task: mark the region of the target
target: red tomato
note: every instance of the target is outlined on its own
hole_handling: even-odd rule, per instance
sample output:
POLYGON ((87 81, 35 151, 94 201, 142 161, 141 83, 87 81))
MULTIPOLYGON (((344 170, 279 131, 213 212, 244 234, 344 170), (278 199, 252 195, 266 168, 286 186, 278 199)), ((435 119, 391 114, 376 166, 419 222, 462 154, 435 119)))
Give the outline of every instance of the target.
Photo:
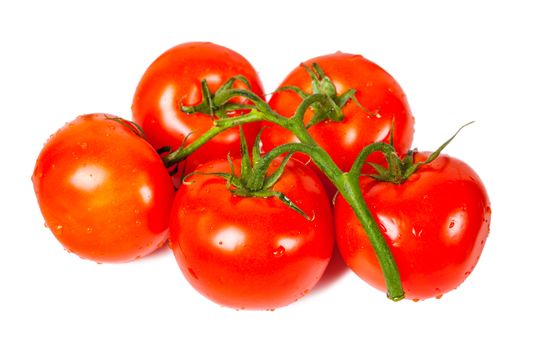
MULTIPOLYGON (((381 230, 397 263, 406 297, 414 300, 440 296, 445 293, 458 287, 473 270, 479 258, 488 235, 491 214, 489 200, 485 189, 479 177, 468 165, 452 157, 442 155, 429 164, 421 166, 418 171, 405 182, 399 185, 388 182, 381 182, 368 178, 361 178, 361 188, 366 202, 381 230)), ((349 267, 358 275, 374 287, 385 290, 384 281, 377 259, 367 237, 354 213, 345 200, 339 196, 335 204, 335 217, 337 241, 341 254, 349 267)), ((424 161, 430 153, 417 153, 414 161, 424 161)))
POLYGON ((49 139, 38 157, 32 179, 36 195, 47 226, 66 249, 82 257, 99 262, 125 262, 147 255, 163 244, 167 238, 169 215, 174 193, 170 177, 160 158, 150 144, 140 137, 127 125, 112 119, 117 117, 102 114, 83 115, 67 124, 49 139))
MULTIPOLYGON (((213 117, 199 113, 188 115, 180 110, 181 104, 188 106, 200 104, 202 97, 201 83, 205 78, 212 93, 229 79, 237 75, 245 76, 250 83, 253 92, 260 96, 264 95, 261 83, 255 70, 245 58, 230 49, 210 43, 193 42, 179 45, 168 50, 153 62, 144 74, 136 90, 132 106, 133 119, 144 130, 149 141, 157 149, 168 145, 174 150, 182 145, 184 138, 188 136, 186 144, 191 143, 213 126, 213 117)), ((233 128, 218 135, 186 159, 187 169, 192 170, 198 165, 212 159, 226 158, 228 153, 240 155, 239 128, 233 128)), ((250 144, 258 130, 258 125, 246 125, 244 128, 246 137, 250 144)), ((242 82, 236 82, 235 86, 246 88, 242 82)))
MULTIPOLYGON (((313 63, 317 63, 334 84, 339 95, 351 88, 357 89, 356 97, 364 109, 352 101, 348 102, 342 110, 345 118, 340 122, 326 121, 313 126, 308 130, 318 144, 325 149, 339 167, 345 171, 349 170, 362 148, 369 144, 380 141, 388 142, 391 129, 394 121, 394 144, 398 154, 404 154, 410 149, 414 131, 413 127, 414 121, 405 94, 394 78, 377 65, 361 56, 337 52, 336 53, 315 58, 302 63, 310 67, 313 63)), ((274 93, 269 103, 274 110, 287 117, 292 116, 302 100, 297 94, 291 91, 281 91, 274 93)), ((278 145, 290 142, 298 142, 294 135, 278 126, 266 127, 262 139, 266 151, 278 145)), ((280 86, 296 86, 308 93, 312 93, 312 79, 301 64, 287 76, 280 86)), ((304 118, 307 124, 313 114, 309 110, 304 118)), ((379 163, 380 159, 377 154, 368 160, 379 163)), ((300 153, 297 157, 304 162, 309 159, 300 153)), ((332 186, 326 181, 326 186, 332 186)))
MULTIPOLYGON (((330 207, 323 186, 315 174, 299 162, 289 161, 284 173, 272 189, 283 193, 313 219, 308 220, 276 198, 237 197, 230 193, 224 179, 210 175, 192 175, 178 191, 171 214, 170 229, 170 243, 180 268, 191 285, 206 297, 219 304, 238 309, 272 309, 287 305, 305 295, 321 277, 330 259, 334 240, 330 207)), ((196 171, 206 173, 231 171, 227 160, 217 160, 199 167, 196 171)), ((234 163, 239 169, 240 160, 234 163)))

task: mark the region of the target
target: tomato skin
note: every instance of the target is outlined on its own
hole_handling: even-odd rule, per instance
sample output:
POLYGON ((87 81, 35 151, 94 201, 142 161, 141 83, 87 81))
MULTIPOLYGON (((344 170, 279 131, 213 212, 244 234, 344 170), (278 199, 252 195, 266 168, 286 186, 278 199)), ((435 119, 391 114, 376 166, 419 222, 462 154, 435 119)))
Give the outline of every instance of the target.
MULTIPOLYGON (((326 121, 312 126, 308 131, 319 145, 325 149, 342 171, 348 171, 364 146, 381 141, 389 142, 390 132, 394 121, 394 146, 399 154, 404 154, 410 149, 414 132, 414 121, 405 94, 395 79, 379 66, 359 55, 338 52, 333 54, 318 57, 308 60, 291 72, 279 86, 296 86, 308 93, 312 93, 312 80, 303 65, 310 67, 313 63, 317 63, 334 84, 339 95, 351 88, 357 89, 356 96, 361 105, 365 107, 367 112, 352 101, 348 102, 342 110, 345 118, 340 122, 326 121), (380 113, 374 116, 369 115, 367 111, 380 113)), ((269 102, 270 107, 285 117, 292 116, 302 100, 296 93, 289 91, 279 91, 273 94, 269 102)), ((266 151, 285 143, 298 141, 291 133, 277 126, 265 128, 262 139, 266 151)), ((379 162, 383 159, 375 154, 368 161, 379 162)), ((307 161, 308 157, 302 154, 297 154, 298 160, 307 161)), ((305 116, 306 122, 310 120, 312 112, 308 111, 305 116)), ((332 185, 326 181, 330 191, 332 185)))
POLYGON ((168 237, 168 220, 174 192, 170 177, 159 156, 149 144, 125 125, 109 118, 117 117, 101 114, 82 115, 64 126, 47 141, 37 160, 32 179, 36 196, 47 226, 65 248, 81 257, 99 262, 126 262, 147 255, 162 245, 168 237))
MULTIPOLYGON (((216 303, 238 309, 274 309, 291 303, 303 296, 314 286, 323 273, 331 257, 334 239, 332 218, 328 200, 320 181, 313 172, 298 162, 289 161, 284 173, 273 189, 283 193, 313 219, 309 221, 275 198, 236 197, 229 192, 224 179, 205 175, 193 175, 179 189, 172 209, 169 240, 180 268, 191 285, 202 294, 216 303)), ((230 172, 228 161, 219 160, 207 163, 195 170, 199 172, 230 172)), ((234 164, 239 168, 239 161, 234 164)))
MULTIPOLYGON (((396 261, 407 298, 417 300, 439 296, 459 286, 473 270, 479 258, 488 235, 491 215, 490 204, 486 190, 478 175, 465 163, 449 156, 441 155, 431 163, 423 166, 403 184, 397 185, 362 177, 361 186, 366 203, 380 227, 396 261)), ((377 288, 386 291, 379 263, 358 220, 345 200, 340 195, 336 201, 334 210, 337 240, 340 252, 348 266, 365 281, 377 288)), ((424 161, 430 153, 417 153, 414 161, 424 161)))
MULTIPOLYGON (((254 68, 245 58, 230 49, 208 42, 192 42, 175 46, 164 53, 151 64, 142 77, 136 90, 132 106, 133 120, 142 127, 150 143, 157 149, 169 145, 174 151, 181 146, 186 136, 188 145, 213 126, 213 117, 199 113, 188 115, 181 111, 180 104, 188 106, 196 105, 201 102, 201 83, 203 79, 207 80, 211 92, 215 91, 230 78, 237 75, 242 75, 248 79, 254 93, 262 97, 264 93, 260 80, 254 68)), ((229 151, 233 155, 240 155, 239 128, 232 128, 216 136, 187 158, 187 169, 192 170, 198 165, 213 159, 226 158, 229 151)), ((259 127, 258 123, 244 126, 245 135, 250 145, 259 127)), ((236 86, 246 88, 241 82, 235 82, 236 86)))

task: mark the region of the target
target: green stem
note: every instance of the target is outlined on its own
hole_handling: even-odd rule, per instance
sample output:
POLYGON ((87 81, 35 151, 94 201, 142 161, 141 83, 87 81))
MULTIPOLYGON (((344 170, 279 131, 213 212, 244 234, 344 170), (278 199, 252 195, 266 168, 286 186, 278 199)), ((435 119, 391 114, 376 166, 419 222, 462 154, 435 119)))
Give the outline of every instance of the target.
POLYGON ((294 114, 293 118, 301 121, 303 120, 305 113, 313 104, 317 103, 321 103, 322 105, 326 105, 331 104, 330 101, 331 100, 328 96, 321 94, 313 94, 303 100, 301 104, 299 105, 294 114))
POLYGON ((221 105, 229 100, 234 97, 243 97, 247 99, 253 103, 257 109, 259 109, 262 113, 270 109, 269 105, 262 99, 251 91, 243 89, 228 89, 216 95, 213 101, 216 105, 221 105))
POLYGON ((365 202, 359 184, 359 180, 362 168, 370 154, 376 151, 394 150, 393 146, 383 143, 376 143, 366 146, 361 152, 354 163, 349 173, 343 173, 333 161, 327 152, 316 143, 302 123, 291 123, 290 129, 298 138, 303 143, 311 147, 307 153, 313 161, 324 173, 341 193, 356 215, 367 235, 380 264, 386 284, 387 290, 387 296, 394 301, 398 301, 404 298, 404 294, 398 269, 394 258, 379 228, 365 202))
POLYGON ((370 154, 377 151, 386 152, 394 149, 391 145, 380 142, 368 145, 361 151, 349 172, 344 174, 345 179, 344 183, 348 186, 343 194, 343 187, 339 188, 345 199, 352 208, 367 235, 380 264, 386 284, 387 290, 387 296, 394 301, 398 301, 404 298, 404 292, 402 286, 399 272, 393 256, 378 225, 374 219, 364 200, 359 183, 362 168, 370 154))
POLYGON ((300 152, 308 155, 313 154, 316 150, 316 148, 306 144, 300 143, 288 143, 290 144, 285 144, 278 146, 274 148, 266 154, 264 156, 262 161, 268 166, 274 159, 280 156, 285 153, 291 153, 300 152))
POLYGON ((291 154, 296 152, 300 152, 306 154, 311 154, 315 151, 313 147, 300 143, 291 143, 289 144, 284 144, 276 147, 264 155, 254 168, 254 174, 250 178, 248 182, 248 187, 253 190, 261 187, 265 178, 265 175, 271 163, 277 158, 282 155, 287 153, 291 154))
POLYGON ((218 103, 238 96, 247 98, 253 102, 255 106, 250 106, 251 111, 245 115, 231 118, 217 119, 213 127, 189 145, 170 154, 164 158, 165 164, 171 165, 185 158, 205 143, 218 134, 229 128, 251 122, 262 121, 270 121, 290 131, 300 140, 301 144, 287 144, 275 148, 265 156, 262 166, 267 168, 271 161, 285 152, 302 152, 309 155, 318 168, 325 174, 336 187, 351 207, 358 218, 366 233, 379 261, 384 277, 387 289, 387 296, 392 300, 397 301, 405 298, 398 269, 393 256, 389 249, 384 237, 365 203, 359 184, 362 167, 370 154, 376 151, 384 151, 393 146, 383 143, 371 144, 363 149, 349 172, 343 172, 335 163, 327 152, 315 142, 309 133, 302 119, 306 109, 314 103, 319 103, 328 107, 329 101, 326 95, 303 99, 307 103, 298 109, 293 118, 288 119, 271 110, 269 106, 252 92, 245 90, 232 89, 223 95, 219 95, 218 103))
POLYGON ((329 155, 323 148, 319 146, 309 133, 302 121, 297 119, 291 119, 287 129, 291 131, 299 140, 302 143, 310 147, 310 152, 306 152, 311 158, 315 164, 336 186, 340 184, 342 172, 329 155))
POLYGON ((217 135, 230 128, 247 123, 261 121, 265 120, 263 113, 253 110, 251 112, 243 116, 234 118, 222 119, 225 123, 218 125, 217 123, 207 131, 190 144, 171 153, 162 158, 164 163, 168 167, 181 161, 186 158, 203 145, 217 135))

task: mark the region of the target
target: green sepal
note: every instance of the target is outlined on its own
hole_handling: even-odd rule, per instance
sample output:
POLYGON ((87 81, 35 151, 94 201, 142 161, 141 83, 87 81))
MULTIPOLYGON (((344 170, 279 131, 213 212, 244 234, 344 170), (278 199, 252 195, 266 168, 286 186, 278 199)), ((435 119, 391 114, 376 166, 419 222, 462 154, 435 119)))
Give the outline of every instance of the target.
POLYGON ((128 121, 122 118, 108 115, 109 114, 104 114, 104 116, 107 120, 111 120, 116 122, 124 126, 138 136, 146 140, 146 135, 144 131, 140 125, 132 121, 128 121))
POLYGON ((302 100, 309 96, 309 94, 305 92, 300 88, 295 86, 282 86, 275 90, 275 92, 287 91, 291 91, 297 94, 302 100))
POLYGON ((387 163, 387 167, 375 163, 367 162, 375 171, 375 173, 366 175, 380 181, 389 182, 397 184, 400 184, 406 181, 422 166, 430 163, 437 159, 440 154, 444 149, 458 134, 463 128, 473 123, 474 122, 469 122, 461 127, 435 151, 424 161, 420 162, 415 162, 414 157, 416 150, 411 150, 401 159, 391 146, 388 151, 383 151, 387 163))
POLYGON ((254 145, 252 149, 252 156, 253 166, 255 167, 261 160, 261 136, 265 128, 266 127, 262 127, 259 131, 255 139, 254 145))
POLYGON ((235 169, 233 161, 229 153, 227 157, 230 168, 230 178, 227 183, 228 190, 231 186, 231 185, 235 185, 237 187, 242 187, 242 183, 239 177, 238 178, 235 172, 235 169))
POLYGON ((225 82, 214 94, 212 99, 215 106, 219 107, 223 105, 227 101, 226 96, 228 91, 232 89, 235 82, 238 81, 244 83, 249 90, 252 90, 251 84, 245 76, 241 75, 236 76, 232 77, 225 82))
POLYGON ((290 208, 294 210, 308 220, 311 219, 300 208, 285 195, 278 191, 274 191, 273 187, 282 176, 288 162, 294 152, 290 152, 284 157, 279 166, 271 175, 267 176, 266 174, 271 162, 274 158, 267 153, 264 157, 261 157, 260 150, 260 137, 264 128, 262 128, 256 137, 252 151, 252 158, 250 158, 248 145, 241 125, 240 130, 241 154, 241 174, 239 178, 235 172, 235 168, 230 154, 228 154, 228 160, 230 169, 230 173, 215 172, 209 173, 194 172, 188 175, 196 174, 211 175, 221 177, 226 180, 226 184, 228 189, 233 195, 245 197, 257 197, 266 198, 273 197, 277 198, 290 208))
POLYGON ((293 154, 294 153, 288 153, 283 159, 280 165, 271 175, 266 177, 266 179, 264 183, 264 187, 266 188, 270 188, 274 186, 274 185, 279 179, 282 175, 288 162, 293 154))
POLYGON ((312 221, 312 219, 300 208, 284 194, 280 192, 274 191, 275 192, 270 192, 274 195, 273 196, 277 198, 281 201, 291 209, 295 211, 300 215, 304 217, 307 221, 312 221))
POLYGON ((266 198, 274 197, 278 199, 283 203, 303 217, 307 220, 311 220, 311 218, 291 200, 284 194, 282 192, 269 190, 257 191, 251 192, 243 188, 237 188, 233 189, 230 189, 230 191, 233 195, 243 197, 266 198))
POLYGON ((180 107, 183 112, 189 114, 197 113, 201 113, 215 117, 216 106, 213 102, 212 95, 210 91, 206 80, 204 78, 201 83, 201 87, 202 99, 200 103, 196 105, 192 106, 185 106, 180 103, 180 107))
POLYGON ((248 147, 246 139, 243 131, 243 127, 239 126, 241 157, 242 161, 241 162, 241 177, 246 178, 248 177, 251 171, 252 167, 251 159, 250 159, 248 147))
POLYGON ((469 125, 475 121, 472 121, 462 126, 446 141, 424 161, 423 162, 413 163, 409 165, 404 173, 405 180, 410 176, 417 171, 420 166, 428 164, 435 160, 449 143, 455 138, 462 129, 469 125))
POLYGON ((241 109, 251 106, 238 103, 227 103, 227 95, 233 88, 234 82, 239 81, 243 83, 251 90, 251 84, 243 75, 238 75, 229 79, 213 94, 211 93, 206 79, 202 79, 201 86, 202 99, 199 104, 192 106, 184 106, 181 102, 180 105, 181 111, 188 114, 201 113, 222 119, 227 118, 226 112, 241 109))
POLYGON ((376 180, 381 181, 386 181, 387 178, 388 180, 389 169, 379 164, 371 162, 366 163, 368 164, 374 169, 376 173, 374 174, 369 174, 365 175, 368 176, 376 180))
POLYGON ((348 90, 342 94, 336 97, 336 104, 341 108, 343 108, 347 103, 351 99, 355 99, 355 96, 357 92, 358 91, 352 88, 348 90))

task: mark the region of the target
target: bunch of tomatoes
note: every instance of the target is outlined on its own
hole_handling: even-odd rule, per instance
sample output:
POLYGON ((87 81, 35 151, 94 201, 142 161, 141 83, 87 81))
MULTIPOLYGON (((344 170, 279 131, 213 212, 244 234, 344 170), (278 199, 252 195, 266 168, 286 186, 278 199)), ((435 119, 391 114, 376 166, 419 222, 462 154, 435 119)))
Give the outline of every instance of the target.
POLYGON ((49 138, 37 159, 32 182, 45 223, 66 250, 96 262, 128 262, 150 254, 168 242, 185 277, 195 289, 218 304, 239 309, 273 309, 287 305, 308 294, 324 273, 336 244, 345 263, 363 279, 380 290, 390 290, 391 283, 384 272, 390 271, 401 291, 393 299, 409 298, 414 300, 438 297, 461 284, 477 263, 489 231, 490 205, 486 190, 478 175, 465 163, 452 157, 436 153, 410 151, 415 124, 405 95, 398 83, 384 69, 359 55, 337 53, 314 58, 293 69, 267 101, 260 79, 251 64, 235 51, 214 44, 194 42, 175 46, 156 59, 143 75, 133 98, 131 121, 107 114, 87 114, 70 121, 49 138), (379 235, 369 233, 368 227, 377 227, 379 235))

